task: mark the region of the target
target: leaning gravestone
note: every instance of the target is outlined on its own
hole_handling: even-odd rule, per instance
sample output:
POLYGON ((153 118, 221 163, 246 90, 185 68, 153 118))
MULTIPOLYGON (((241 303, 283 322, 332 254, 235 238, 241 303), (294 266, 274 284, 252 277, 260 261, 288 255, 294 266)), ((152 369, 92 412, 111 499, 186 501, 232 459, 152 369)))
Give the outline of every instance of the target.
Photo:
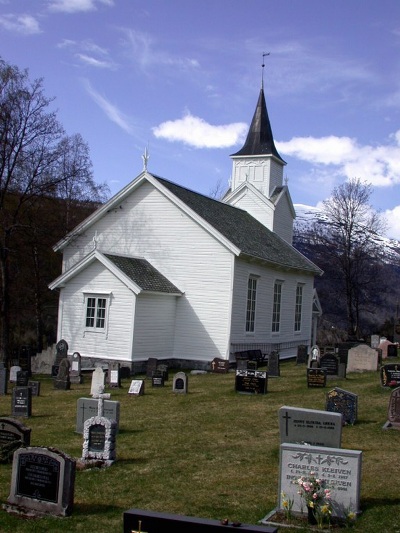
POLYGON ((31 399, 32 397, 32 392, 30 387, 15 387, 12 392, 12 416, 31 417, 32 403, 31 399))
POLYGON ((45 515, 68 516, 72 513, 74 497, 75 470, 76 464, 69 456, 53 448, 29 447, 16 450, 14 454, 12 472, 11 490, 5 508, 9 512, 14 512, 30 517, 45 515))
POLYGON ((382 429, 390 429, 388 428, 400 430, 400 386, 392 391, 389 402, 388 413, 388 419, 382 429))
POLYGON ((5 395, 7 394, 8 380, 8 371, 3 362, 0 362, 0 395, 5 395))
POLYGON ((104 391, 105 385, 105 374, 101 367, 96 367, 92 374, 91 390, 90 394, 92 395, 90 396, 96 396, 104 391))
POLYGON ((332 515, 345 519, 350 511, 358 514, 360 510, 360 498, 362 451, 356 450, 351 450, 284 443, 280 447, 280 472, 278 494, 278 510, 284 510, 283 500, 293 501, 292 512, 304 512, 304 506, 298 493, 298 486, 294 482, 302 476, 310 478, 310 472, 315 472, 315 477, 326 480, 332 490, 332 515))
MULTIPOLYGON (((98 411, 98 401, 94 398, 79 398, 77 402, 76 427, 75 431, 82 434, 84 429, 84 425, 87 420, 97 415, 98 411)), ((103 416, 111 420, 115 420, 117 427, 117 433, 119 428, 120 412, 120 402, 111 400, 106 400, 105 398, 103 405, 103 416)))
POLYGON ((396 387, 400 386, 400 364, 385 364, 380 369, 380 373, 381 385, 384 387, 396 387))
POLYGON ((53 379, 54 388, 61 390, 70 390, 70 364, 69 360, 65 356, 60 362, 58 366, 57 376, 53 379))
POLYGON ((279 409, 279 417, 280 439, 280 443, 295 443, 329 447, 340 448, 341 444, 342 426, 342 415, 338 413, 332 413, 320 410, 304 409, 287 406, 284 406, 279 409))
POLYGON ((326 398, 326 411, 341 413, 343 417, 343 424, 348 424, 353 425, 357 421, 358 407, 358 395, 336 387, 328 392, 326 398))
POLYGON ((365 344, 360 344, 348 350, 347 369, 347 373, 351 372, 370 371, 378 371, 378 353, 376 349, 371 348, 365 344))
POLYGON ((236 370, 235 385, 235 391, 242 394, 266 394, 267 392, 268 372, 264 371, 254 370, 236 370))
POLYGON ((183 372, 179 372, 173 376, 173 392, 185 394, 188 392, 188 379, 187 375, 183 372))
POLYGON ((145 384, 144 380, 132 380, 129 388, 128 393, 130 395, 139 396, 144 395, 145 384))
POLYGON ((70 382, 74 384, 80 384, 83 382, 81 366, 81 356, 79 352, 74 352, 72 355, 70 368, 69 371, 70 382))

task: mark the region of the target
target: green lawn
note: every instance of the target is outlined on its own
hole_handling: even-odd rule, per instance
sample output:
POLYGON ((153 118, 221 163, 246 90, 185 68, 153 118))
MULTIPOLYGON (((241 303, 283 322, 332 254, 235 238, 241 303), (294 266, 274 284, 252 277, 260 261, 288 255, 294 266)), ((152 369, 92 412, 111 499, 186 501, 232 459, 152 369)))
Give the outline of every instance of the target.
MULTIPOLYGON (((283 362, 281 366, 281 377, 269 378, 267 395, 242 395, 234 391, 235 373, 189 375, 188 394, 173 394, 172 389, 173 369, 164 388, 151 388, 151 380, 146 380, 144 396, 128 396, 129 380, 124 380, 120 389, 109 390, 112 400, 120 401, 120 429, 117 439, 117 461, 109 468, 77 471, 73 515, 67 518, 50 517, 27 520, 11 515, 0 509, 0 532, 51 532, 60 531, 108 533, 122 531, 123 512, 131 507, 220 520, 226 517, 233 521, 256 524, 276 506, 279 476, 278 466, 279 446, 278 409, 283 405, 325 410, 325 394, 336 385, 358 395, 358 420, 355 425, 343 427, 342 448, 362 450, 361 515, 353 528, 354 532, 370 533, 383 532, 400 533, 400 479, 399 473, 400 431, 381 429, 387 419, 390 390, 380 386, 379 372, 352 373, 345 379, 329 379, 327 388, 307 388, 305 366, 298 366, 293 362, 283 362)), ((71 385, 71 391, 55 390, 49 376, 33 376, 41 381, 40 397, 33 397, 32 417, 20 420, 31 429, 31 445, 55 447, 74 458, 82 456, 82 435, 75 433, 77 399, 90 396, 90 377, 82 385, 71 385)), ((0 503, 5 503, 9 494, 12 468, 10 464, 0 464, 0 503)), ((0 397, 0 416, 11 416, 11 393, 0 397)))

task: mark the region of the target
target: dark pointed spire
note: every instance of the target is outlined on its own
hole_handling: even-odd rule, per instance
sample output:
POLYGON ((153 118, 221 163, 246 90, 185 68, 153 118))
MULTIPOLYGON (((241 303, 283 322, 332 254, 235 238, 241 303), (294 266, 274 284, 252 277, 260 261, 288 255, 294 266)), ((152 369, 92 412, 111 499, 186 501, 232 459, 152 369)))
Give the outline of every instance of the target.
POLYGON ((256 108, 249 130, 244 146, 237 152, 231 155, 233 156, 262 155, 270 155, 274 156, 284 164, 286 163, 279 154, 275 146, 265 100, 263 88, 261 88, 256 108))

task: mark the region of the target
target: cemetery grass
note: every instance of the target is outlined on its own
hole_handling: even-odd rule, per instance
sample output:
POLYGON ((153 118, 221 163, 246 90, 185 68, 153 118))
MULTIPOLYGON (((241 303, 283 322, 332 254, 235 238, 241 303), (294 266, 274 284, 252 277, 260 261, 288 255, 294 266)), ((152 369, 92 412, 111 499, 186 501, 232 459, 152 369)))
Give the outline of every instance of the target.
MULTIPOLYGON (((391 390, 381 387, 378 372, 351 373, 346 379, 329 379, 326 388, 307 388, 305 366, 291 361, 281 363, 281 376, 268 379, 268 392, 264 395, 248 395, 236 393, 234 389, 235 373, 221 374, 189 375, 187 395, 172 393, 172 369, 164 387, 151 387, 151 380, 145 380, 145 394, 141 396, 128 396, 130 380, 123 380, 121 389, 107 389, 113 400, 120 402, 120 429, 116 439, 117 460, 110 468, 76 471, 74 506, 72 516, 65 518, 46 517, 27 519, 12 515, 0 508, 0 532, 94 532, 98 533, 123 532, 123 511, 135 508, 220 520, 226 519, 255 525, 277 506, 279 475, 279 439, 278 410, 282 405, 325 410, 325 395, 335 385, 358 395, 358 420, 354 426, 344 426, 341 447, 363 451, 361 491, 361 513, 351 530, 355 532, 370 533, 378 531, 400 533, 400 484, 399 465, 400 431, 383 429, 391 390)), ((40 396, 32 398, 32 417, 19 420, 32 429, 30 445, 54 447, 79 460, 82 454, 82 435, 75 432, 77 399, 90 396, 90 376, 85 376, 84 384, 72 384, 69 391, 55 390, 50 376, 33 376, 41 382, 40 396)), ((0 464, 0 503, 5 504, 9 494, 12 469, 11 464, 0 464)), ((0 397, 0 416, 11 416, 11 393, 0 397)), ((286 528, 279 530, 290 533, 310 530, 286 528)))

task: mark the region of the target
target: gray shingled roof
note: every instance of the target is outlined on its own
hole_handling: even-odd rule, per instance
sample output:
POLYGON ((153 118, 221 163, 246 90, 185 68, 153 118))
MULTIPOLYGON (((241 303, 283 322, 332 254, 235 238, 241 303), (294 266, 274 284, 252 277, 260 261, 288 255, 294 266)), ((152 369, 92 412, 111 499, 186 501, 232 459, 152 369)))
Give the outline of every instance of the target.
POLYGON ((241 254, 272 263, 283 268, 296 269, 311 272, 315 274, 323 273, 319 268, 284 240, 262 224, 245 211, 236 207, 226 204, 190 190, 157 176, 153 175, 158 181, 232 243, 241 250, 241 254))
POLYGON ((108 254, 103 254, 112 262, 126 275, 140 287, 144 291, 159 292, 176 294, 177 293, 181 294, 181 291, 164 276, 146 260, 141 258, 133 258, 108 254))

